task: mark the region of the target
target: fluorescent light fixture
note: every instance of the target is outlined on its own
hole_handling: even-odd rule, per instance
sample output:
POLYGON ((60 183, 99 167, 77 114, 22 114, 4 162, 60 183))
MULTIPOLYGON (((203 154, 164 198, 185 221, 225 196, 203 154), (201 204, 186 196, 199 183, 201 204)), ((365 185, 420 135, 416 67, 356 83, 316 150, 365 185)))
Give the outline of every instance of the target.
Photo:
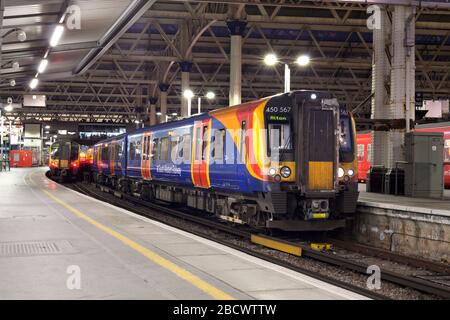
POLYGON ((43 73, 46 69, 48 64, 48 60, 46 59, 42 59, 39 65, 38 70, 39 73, 43 73))
POLYGON ((194 94, 192 90, 188 89, 187 89, 183 92, 183 96, 187 99, 192 99, 194 96, 194 94))
POLYGON ((57 135, 53 135, 54 138, 57 138, 57 135))
POLYGON ((64 27, 62 24, 58 24, 55 28, 50 40, 50 46, 53 47, 57 46, 61 38, 64 31, 64 27))
POLYGON ((135 120, 135 123, 138 124, 141 122, 139 120, 135 120))
POLYGON ((211 91, 209 91, 208 93, 207 91, 206 98, 211 100, 215 98, 215 93, 211 91))
POLYGON ((310 57, 307 55, 300 55, 297 59, 296 61, 297 65, 301 66, 305 66, 309 65, 310 61, 310 57))
POLYGON ((37 87, 39 80, 36 78, 34 78, 30 81, 29 86, 31 89, 35 89, 37 87))
POLYGON ((157 117, 158 116, 161 116, 163 114, 160 112, 156 112, 157 117))
POLYGON ((45 131, 45 134, 49 134, 49 131, 45 131))
POLYGON ((12 104, 7 104, 9 105, 5 106, 4 110, 7 112, 11 112, 13 109, 13 108, 12 104))
POLYGON ((278 59, 276 55, 272 53, 268 54, 264 57, 264 63, 268 66, 274 66, 278 61, 278 59))
POLYGON ((46 129, 50 129, 50 125, 46 125, 45 128, 46 129))
POLYGON ((177 113, 175 112, 171 114, 174 116, 177 116, 177 113))

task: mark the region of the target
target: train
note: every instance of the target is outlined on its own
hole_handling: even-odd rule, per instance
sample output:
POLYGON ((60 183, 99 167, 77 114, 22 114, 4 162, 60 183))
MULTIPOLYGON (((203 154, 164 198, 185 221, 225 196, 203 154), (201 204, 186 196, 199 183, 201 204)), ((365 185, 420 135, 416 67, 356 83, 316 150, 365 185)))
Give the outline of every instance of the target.
POLYGON ((51 145, 49 149, 49 173, 51 177, 65 181, 81 179, 83 174, 90 174, 92 163, 93 165, 93 149, 88 147, 89 146, 82 145, 68 138, 60 138, 51 145))
MULTIPOLYGON (((443 158, 444 164, 444 184, 445 188, 450 188, 450 122, 440 122, 442 123, 423 124, 417 125, 414 130, 421 132, 442 132, 444 136, 444 154, 443 158)), ((366 182, 367 178, 367 174, 371 167, 370 158, 372 147, 372 136, 370 131, 357 133, 357 146, 358 168, 358 180, 361 182, 366 182)))
POLYGON ((344 227, 347 220, 355 214, 358 195, 358 167, 356 151, 356 132, 354 117, 334 99, 323 94, 304 91, 293 91, 196 115, 186 118, 159 124, 101 141, 93 146, 92 178, 95 183, 151 201, 161 201, 196 209, 233 223, 249 225, 256 228, 275 229, 290 231, 326 231, 344 227))

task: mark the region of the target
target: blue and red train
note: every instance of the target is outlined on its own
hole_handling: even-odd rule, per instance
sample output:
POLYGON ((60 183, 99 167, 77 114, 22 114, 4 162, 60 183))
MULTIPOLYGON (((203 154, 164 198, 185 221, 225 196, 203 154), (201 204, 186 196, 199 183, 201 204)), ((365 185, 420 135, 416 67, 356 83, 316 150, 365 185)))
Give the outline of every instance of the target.
POLYGON ((355 124, 352 115, 340 107, 336 100, 319 97, 314 100, 310 92, 296 91, 197 115, 181 120, 160 124, 102 141, 93 147, 93 178, 96 183, 107 185, 122 192, 133 194, 149 201, 160 200, 184 205, 214 214, 225 220, 260 227, 295 231, 316 230, 329 230, 345 226, 345 217, 354 213, 358 196, 357 185, 357 169, 355 124))

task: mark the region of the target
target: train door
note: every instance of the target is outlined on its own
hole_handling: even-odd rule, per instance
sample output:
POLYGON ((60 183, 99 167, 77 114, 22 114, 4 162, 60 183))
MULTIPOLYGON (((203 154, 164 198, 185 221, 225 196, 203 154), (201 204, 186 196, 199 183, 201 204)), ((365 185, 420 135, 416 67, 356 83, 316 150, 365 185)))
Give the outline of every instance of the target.
POLYGON ((338 142, 338 138, 335 134, 339 113, 338 115, 337 109, 332 106, 313 106, 306 109, 304 113, 304 137, 306 138, 304 147, 305 151, 307 186, 307 191, 317 192, 328 191, 334 191, 336 178, 336 173, 335 169, 338 162, 338 154, 337 150, 338 142))
POLYGON ((192 166, 192 179, 194 186, 204 188, 210 188, 209 171, 210 151, 211 129, 211 119, 205 119, 203 120, 194 122, 193 133, 193 145, 192 149, 193 151, 191 168, 192 166))
POLYGON ((146 180, 150 180, 151 178, 151 170, 150 172, 151 164, 151 146, 152 136, 151 132, 145 132, 143 136, 142 137, 142 148, 143 150, 141 154, 141 171, 142 177, 146 180))
POLYGON ((249 146, 249 139, 248 135, 249 131, 249 125, 248 116, 247 118, 242 119, 240 125, 239 142, 237 146, 236 161, 238 172, 240 188, 243 190, 247 190, 249 183, 249 177, 250 179, 249 173, 247 167, 249 165, 248 161, 249 157, 248 158, 249 146))

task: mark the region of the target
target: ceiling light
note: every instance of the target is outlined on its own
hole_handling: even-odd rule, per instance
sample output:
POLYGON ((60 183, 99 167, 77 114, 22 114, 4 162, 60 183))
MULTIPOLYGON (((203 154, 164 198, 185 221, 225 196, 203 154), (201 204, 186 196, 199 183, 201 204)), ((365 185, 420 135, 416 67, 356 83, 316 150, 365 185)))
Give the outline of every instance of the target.
POLYGON ((215 98, 215 93, 211 91, 209 91, 208 93, 207 91, 206 98, 211 100, 215 98))
POLYGON ((171 114, 174 116, 177 116, 177 113, 175 112, 171 114))
POLYGON ((27 37, 25 31, 21 30, 20 29, 17 33, 17 38, 20 42, 24 42, 25 41, 27 37))
POLYGON ((45 128, 46 129, 50 129, 50 125, 46 125, 45 128))
POLYGON ((161 116, 163 114, 160 112, 156 112, 157 117, 158 116, 161 116))
POLYGON ((192 90, 188 89, 187 89, 183 92, 183 96, 187 99, 192 99, 194 96, 194 94, 192 90))
POLYGON ((58 24, 55 28, 55 29, 51 37, 50 44, 51 47, 53 47, 57 46, 60 40, 64 30, 64 26, 62 24, 58 24))
POLYGON ((38 70, 39 73, 43 73, 46 69, 48 64, 48 60, 46 59, 42 59, 39 65, 38 70))
POLYGON ((34 78, 30 81, 29 86, 31 89, 35 89, 37 87, 39 80, 36 78, 34 78))
POLYGON ((11 112, 13 109, 13 108, 12 104, 9 104, 5 106, 4 110, 7 112, 11 112))
POLYGON ((278 59, 276 55, 272 53, 268 54, 264 57, 264 63, 268 66, 274 66, 278 61, 278 59))
POLYGON ((305 66, 309 65, 310 61, 310 57, 307 55, 300 55, 297 59, 296 61, 297 65, 301 66, 305 66))
POLYGON ((311 93, 311 99, 314 100, 318 97, 317 96, 314 92, 312 95, 311 93))
POLYGON ((10 86, 13 87, 16 85, 16 81, 13 79, 11 80, 10 81, 10 86))

